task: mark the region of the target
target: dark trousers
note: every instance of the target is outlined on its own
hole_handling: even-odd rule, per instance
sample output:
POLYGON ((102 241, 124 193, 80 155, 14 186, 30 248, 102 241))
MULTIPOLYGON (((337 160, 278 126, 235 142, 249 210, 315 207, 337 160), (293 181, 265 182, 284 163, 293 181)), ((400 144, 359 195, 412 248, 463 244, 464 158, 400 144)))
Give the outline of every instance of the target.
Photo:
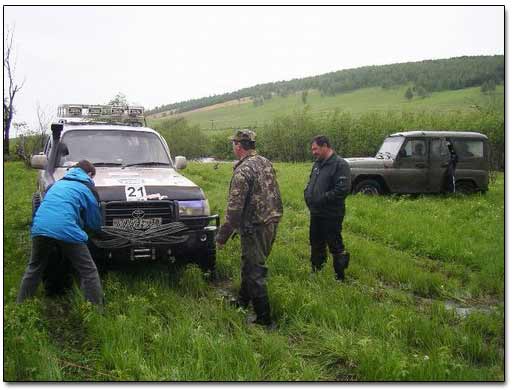
POLYGON ((266 277, 268 269, 265 265, 266 258, 270 255, 272 247, 276 237, 278 223, 268 223, 270 224, 254 226, 251 232, 243 232, 241 235, 241 286, 239 296, 244 301, 254 300, 256 298, 263 298, 267 297, 266 277))
POLYGON ((325 264, 327 257, 326 248, 329 248, 330 253, 335 256, 344 253, 344 245, 342 237, 342 230, 343 216, 337 217, 326 217, 310 216, 310 225, 309 236, 311 248, 311 261, 313 270, 319 270, 325 264))
POLYGON ((42 236, 37 236, 32 238, 32 251, 30 260, 22 280, 20 290, 16 302, 21 303, 27 298, 35 295, 38 286, 41 281, 44 272, 50 262, 55 260, 50 257, 60 252, 68 262, 69 261, 78 274, 80 279, 80 286, 86 299, 95 304, 101 304, 103 301, 103 291, 99 275, 97 269, 86 244, 80 244, 68 243, 54 239, 42 236), (58 247, 58 251, 54 250, 58 247))
POLYGON ((448 168, 447 171, 447 189, 449 193, 454 193, 455 191, 455 180, 456 164, 449 162, 448 168))

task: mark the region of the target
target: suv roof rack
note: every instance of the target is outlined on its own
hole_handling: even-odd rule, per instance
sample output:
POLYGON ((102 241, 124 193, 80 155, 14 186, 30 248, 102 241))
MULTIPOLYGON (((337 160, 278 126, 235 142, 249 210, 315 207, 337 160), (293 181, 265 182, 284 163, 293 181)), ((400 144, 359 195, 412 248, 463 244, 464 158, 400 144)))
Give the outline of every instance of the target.
POLYGON ((139 122, 140 121, 128 122, 103 121, 86 121, 88 120, 81 121, 77 121, 72 119, 74 118, 62 118, 64 119, 59 119, 57 123, 60 123, 70 125, 115 125, 124 126, 143 127, 143 123, 139 122))
POLYGON ((142 126, 145 122, 144 113, 144 107, 140 106, 100 105, 76 104, 64 104, 58 106, 58 112, 57 116, 62 119, 59 120, 60 123, 72 123, 79 124, 96 123, 132 125, 142 126), (75 120, 80 118, 86 120, 76 122, 75 120))

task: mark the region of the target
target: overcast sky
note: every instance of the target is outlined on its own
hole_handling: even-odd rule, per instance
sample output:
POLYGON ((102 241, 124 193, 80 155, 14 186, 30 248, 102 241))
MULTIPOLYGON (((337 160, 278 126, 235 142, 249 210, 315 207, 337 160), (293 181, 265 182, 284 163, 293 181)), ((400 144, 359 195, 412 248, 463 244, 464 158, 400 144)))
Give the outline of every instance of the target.
POLYGON ((471 55, 504 54, 504 8, 470 6, 448 7, 375 7, 122 7, 8 6, 4 8, 5 25, 14 26, 17 60, 17 78, 26 82, 15 103, 17 113, 14 120, 35 124, 37 102, 53 116, 58 105, 64 103, 105 104, 118 92, 126 93, 130 103, 140 103, 148 109, 159 105, 228 92, 260 83, 304 77, 355 67, 471 55))

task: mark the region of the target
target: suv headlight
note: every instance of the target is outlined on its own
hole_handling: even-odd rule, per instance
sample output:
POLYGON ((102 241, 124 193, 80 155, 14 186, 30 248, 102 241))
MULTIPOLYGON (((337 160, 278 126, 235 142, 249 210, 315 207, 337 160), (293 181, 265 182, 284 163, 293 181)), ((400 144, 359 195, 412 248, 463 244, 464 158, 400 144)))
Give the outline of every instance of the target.
POLYGON ((208 200, 192 200, 190 201, 178 201, 179 207, 179 213, 180 217, 204 216, 210 215, 210 209, 208 200))

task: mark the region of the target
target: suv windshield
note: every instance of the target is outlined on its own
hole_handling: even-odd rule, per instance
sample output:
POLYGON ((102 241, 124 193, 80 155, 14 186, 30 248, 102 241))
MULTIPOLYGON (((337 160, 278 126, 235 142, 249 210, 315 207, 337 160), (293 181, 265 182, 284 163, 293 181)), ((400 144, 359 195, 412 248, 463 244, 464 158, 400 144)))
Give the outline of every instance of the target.
POLYGON ((63 134, 62 142, 66 144, 69 154, 61 157, 59 166, 69 166, 83 159, 89 160, 94 164, 99 166, 104 165, 118 165, 123 166, 131 164, 136 165, 165 165, 169 166, 170 162, 165 149, 160 139, 153 133, 138 131, 108 130, 71 130, 63 134))
POLYGON ((376 155, 376 158, 395 158, 404 140, 404 137, 387 137, 384 141, 381 147, 376 155))

